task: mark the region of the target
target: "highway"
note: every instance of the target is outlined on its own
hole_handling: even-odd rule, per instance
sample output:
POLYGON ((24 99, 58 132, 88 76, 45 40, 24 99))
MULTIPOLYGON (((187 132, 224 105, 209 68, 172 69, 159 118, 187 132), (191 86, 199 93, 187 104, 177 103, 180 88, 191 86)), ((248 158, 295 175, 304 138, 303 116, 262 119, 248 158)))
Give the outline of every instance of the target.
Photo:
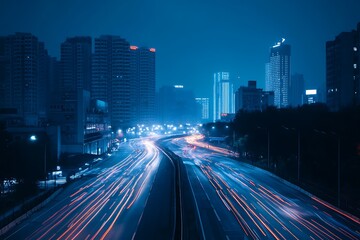
POLYGON ((186 169, 194 198, 196 203, 196 209, 200 223, 202 238, 207 239, 353 239, 360 239, 360 223, 359 219, 345 212, 341 211, 322 200, 288 183, 266 171, 238 161, 233 158, 235 154, 219 147, 215 147, 201 142, 201 135, 178 138, 166 142, 166 146, 176 154, 181 157, 186 169))
POLYGON ((160 167, 168 168, 169 164, 165 162, 166 166, 162 163, 164 158, 161 153, 150 140, 137 140, 122 144, 119 151, 114 153, 111 157, 98 163, 81 178, 68 186, 52 201, 40 211, 34 214, 28 219, 6 233, 1 239, 135 239, 147 233, 140 232, 149 230, 141 226, 153 226, 152 231, 161 233, 163 238, 168 239, 173 236, 174 214, 174 195, 172 194, 174 187, 171 183, 162 186, 162 191, 156 190, 152 192, 154 182, 164 181, 163 177, 170 178, 173 173, 164 169, 169 175, 157 174, 160 167), (142 218, 146 208, 147 215, 161 216, 165 215, 170 217, 161 225, 162 229, 156 229, 156 224, 145 222, 152 220, 148 217, 142 218), (152 202, 149 207, 145 207, 148 201, 152 202), (158 201, 163 206, 157 206, 158 201))

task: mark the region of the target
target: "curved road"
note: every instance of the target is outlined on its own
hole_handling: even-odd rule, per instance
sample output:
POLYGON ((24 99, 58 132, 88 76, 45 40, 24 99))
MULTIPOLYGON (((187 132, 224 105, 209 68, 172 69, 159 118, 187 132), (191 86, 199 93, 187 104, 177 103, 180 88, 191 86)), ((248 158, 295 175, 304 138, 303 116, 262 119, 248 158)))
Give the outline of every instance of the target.
MULTIPOLYGON (((159 151, 150 140, 137 140, 122 145, 119 151, 114 154, 108 159, 99 163, 82 178, 67 186, 50 204, 4 235, 1 239, 132 239, 136 235, 148 199, 160 198, 157 196, 149 196, 162 159, 159 151)), ((162 209, 167 215, 172 216, 172 199, 167 199, 168 209, 162 209)), ((163 190, 166 195, 174 186, 169 186, 163 190)), ((170 227, 175 223, 169 222, 170 227)))
POLYGON ((360 222, 358 218, 352 216, 309 194, 295 187, 266 171, 231 159, 227 150, 201 143, 199 135, 171 140, 167 144, 168 148, 181 157, 186 167, 193 194, 197 204, 197 210, 201 223, 203 238, 214 239, 212 232, 218 226, 217 233, 223 233, 224 239, 354 239, 360 239, 360 222))

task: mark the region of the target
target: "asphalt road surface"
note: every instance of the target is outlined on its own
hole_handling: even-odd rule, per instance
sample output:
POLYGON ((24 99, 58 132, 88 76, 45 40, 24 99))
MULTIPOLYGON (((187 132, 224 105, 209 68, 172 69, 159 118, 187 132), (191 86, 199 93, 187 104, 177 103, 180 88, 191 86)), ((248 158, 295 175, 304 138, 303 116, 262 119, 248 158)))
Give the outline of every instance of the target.
POLYGON ((199 141, 199 135, 183 138, 174 139, 167 143, 167 147, 182 158, 187 170, 189 180, 196 203, 197 213, 201 223, 202 237, 206 239, 219 239, 221 234, 223 239, 354 239, 360 239, 360 222, 358 218, 339 210, 331 205, 285 182, 279 178, 263 170, 233 159, 234 154, 225 149, 209 145, 199 141))
MULTIPOLYGON (((142 219, 147 201, 153 202, 150 206, 153 210, 147 210, 148 215, 155 210, 161 216, 165 215, 169 217, 161 227, 168 229, 168 233, 163 229, 156 230, 156 226, 151 228, 153 232, 162 234, 160 238, 167 239, 171 236, 174 223, 170 220, 173 219, 173 202, 174 196, 169 193, 174 187, 170 184, 164 185, 162 190, 151 191, 154 181, 161 181, 163 177, 170 178, 171 176, 157 176, 159 168, 164 158, 161 153, 150 140, 136 140, 122 145, 120 150, 107 159, 97 164, 80 179, 67 186, 57 197, 42 209, 4 235, 0 239, 129 239, 136 238, 136 235, 144 235, 147 228, 141 227, 137 233, 139 226, 148 225, 149 217, 142 219), (157 206, 155 199, 163 199, 163 206, 157 206)), ((162 168, 170 168, 163 164, 162 168)))

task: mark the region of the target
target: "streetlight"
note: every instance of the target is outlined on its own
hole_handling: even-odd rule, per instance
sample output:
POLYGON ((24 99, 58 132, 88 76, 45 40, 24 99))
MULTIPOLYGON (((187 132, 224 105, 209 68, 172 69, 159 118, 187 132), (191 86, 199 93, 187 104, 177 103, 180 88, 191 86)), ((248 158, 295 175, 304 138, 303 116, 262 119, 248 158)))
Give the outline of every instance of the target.
POLYGON ((36 135, 31 135, 29 139, 31 140, 29 141, 36 141, 37 139, 36 135))
MULTIPOLYGON (((47 152, 46 142, 45 140, 44 149, 44 167, 45 183, 45 191, 47 188, 47 165, 46 167, 47 158, 46 160, 47 152)), ((32 142, 36 142, 38 139, 36 135, 31 135, 29 139, 32 142)))

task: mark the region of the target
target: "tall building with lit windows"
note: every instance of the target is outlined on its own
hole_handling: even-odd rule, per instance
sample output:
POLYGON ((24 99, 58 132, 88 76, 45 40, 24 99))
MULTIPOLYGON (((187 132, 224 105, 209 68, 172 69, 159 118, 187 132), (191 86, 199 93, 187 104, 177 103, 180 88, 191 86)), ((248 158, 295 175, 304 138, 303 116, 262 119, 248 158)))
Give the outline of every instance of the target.
POLYGON ((326 44, 326 102, 331 111, 337 111, 345 107, 360 105, 360 77, 359 73, 360 61, 360 23, 357 24, 357 29, 350 32, 342 32, 332 41, 328 41, 326 44))
POLYGON ((44 46, 44 43, 40 42, 37 37, 29 33, 16 33, 12 35, 0 37, 0 109, 4 109, 14 114, 22 125, 29 126, 39 126, 44 125, 47 120, 48 85, 50 80, 49 67, 50 58, 44 46))
POLYGON ((266 65, 265 91, 274 91, 274 105, 280 108, 287 107, 289 104, 289 94, 290 72, 290 68, 291 46, 285 43, 284 37, 282 40, 270 48, 270 52, 269 61, 266 65))
POLYGON ((130 45, 128 41, 118 36, 108 35, 103 35, 95 39, 95 45, 93 57, 92 72, 91 93, 92 99, 97 99, 108 103, 108 109, 113 129, 121 128, 129 126, 132 116, 131 93, 130 68, 130 45))
POLYGON ((270 80, 270 64, 269 62, 265 64, 265 91, 272 91, 273 87, 272 86, 272 82, 270 80))
POLYGON ((214 122, 221 119, 221 115, 224 114, 231 114, 235 113, 235 97, 233 84, 230 80, 229 72, 216 72, 218 73, 214 73, 213 86, 213 120, 214 122))
POLYGON ((200 111, 201 113, 200 115, 201 121, 205 122, 209 121, 209 98, 195 98, 195 100, 199 106, 200 111))
POLYGON ((155 121, 155 96, 156 92, 155 85, 156 81, 155 68, 155 48, 149 48, 133 46, 130 46, 130 71, 131 85, 132 115, 132 123, 137 124, 153 124, 155 121))

